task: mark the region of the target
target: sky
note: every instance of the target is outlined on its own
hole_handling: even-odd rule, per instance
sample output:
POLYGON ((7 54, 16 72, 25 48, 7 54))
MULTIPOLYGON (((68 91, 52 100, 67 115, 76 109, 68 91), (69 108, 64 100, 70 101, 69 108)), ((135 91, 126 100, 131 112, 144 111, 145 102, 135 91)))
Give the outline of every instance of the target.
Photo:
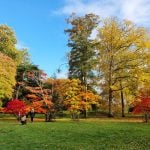
POLYGON ((66 65, 61 65, 67 63, 66 55, 70 50, 67 46, 68 36, 64 32, 65 29, 69 28, 69 26, 66 22, 66 20, 74 11, 77 15, 82 16, 88 13, 94 13, 100 16, 100 18, 112 17, 114 16, 120 19, 127 19, 132 21, 136 24, 140 26, 150 27, 150 0, 0 0, 0 24, 6 24, 14 30, 16 37, 18 41, 17 48, 27 48, 32 60, 33 64, 38 65, 40 69, 44 70, 45 73, 51 78, 55 72, 58 78, 62 78, 67 76, 66 65), (58 74, 57 69, 61 66, 62 72, 58 74))

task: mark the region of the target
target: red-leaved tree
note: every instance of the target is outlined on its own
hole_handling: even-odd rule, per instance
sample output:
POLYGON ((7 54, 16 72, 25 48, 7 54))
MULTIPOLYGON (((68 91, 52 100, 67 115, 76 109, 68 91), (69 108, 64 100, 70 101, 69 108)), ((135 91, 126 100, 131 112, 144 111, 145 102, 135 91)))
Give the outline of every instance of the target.
POLYGON ((25 103, 24 102, 17 99, 16 99, 9 101, 7 104, 6 109, 5 107, 4 112, 8 113, 12 113, 13 114, 17 117, 19 117, 20 114, 21 116, 26 114, 26 109, 27 107, 25 103))
POLYGON ((150 113, 150 97, 144 98, 146 97, 142 98, 141 97, 141 101, 137 103, 138 104, 134 107, 133 112, 135 114, 144 114, 145 122, 148 122, 149 121, 150 113))

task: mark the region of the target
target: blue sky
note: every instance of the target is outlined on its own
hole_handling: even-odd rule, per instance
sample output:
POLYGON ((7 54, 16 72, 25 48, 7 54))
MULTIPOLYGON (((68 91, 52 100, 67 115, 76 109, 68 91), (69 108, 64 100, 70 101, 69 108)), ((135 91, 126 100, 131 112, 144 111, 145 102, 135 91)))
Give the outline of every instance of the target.
MULTIPOLYGON (((60 65, 66 62, 66 53, 69 52, 69 48, 66 46, 68 38, 64 33, 64 31, 68 26, 65 19, 69 17, 72 12, 76 12, 76 14, 81 15, 88 13, 93 13, 98 14, 102 18, 113 16, 116 16, 121 19, 128 19, 136 23, 136 24, 148 27, 150 22, 149 23, 150 13, 150 0, 0 0, 0 24, 5 24, 11 27, 15 31, 18 42, 17 47, 21 48, 24 47, 28 48, 33 63, 37 65, 49 75, 47 76, 52 76, 60 65)), ((63 66, 64 71, 57 77, 62 77, 66 76, 66 70, 63 66)))

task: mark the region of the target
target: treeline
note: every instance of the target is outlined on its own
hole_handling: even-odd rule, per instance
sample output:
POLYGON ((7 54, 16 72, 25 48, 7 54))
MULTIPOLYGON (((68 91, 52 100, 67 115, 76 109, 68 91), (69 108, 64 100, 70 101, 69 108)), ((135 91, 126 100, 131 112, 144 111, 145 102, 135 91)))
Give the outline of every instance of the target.
POLYGON ((99 16, 92 14, 88 14, 82 17, 79 17, 74 14, 66 21, 71 25, 71 28, 64 31, 68 34, 68 45, 71 50, 68 56, 69 68, 69 78, 76 78, 80 79, 81 83, 85 86, 91 87, 99 91, 103 101, 107 104, 108 115, 111 117, 115 111, 121 110, 122 117, 126 116, 125 115, 125 110, 132 104, 134 108, 134 101, 138 99, 139 96, 146 97, 150 96, 150 43, 149 32, 145 27, 140 27, 136 25, 130 21, 126 20, 119 20, 116 18, 107 18, 103 20, 98 18, 99 16))
POLYGON ((66 29, 65 32, 68 36, 68 46, 71 50, 68 54, 68 62, 69 66, 68 75, 68 79, 59 79, 47 77, 45 73, 36 65, 32 64, 26 49, 17 49, 16 47, 17 41, 14 33, 12 29, 5 25, 0 25, 0 96, 1 106, 5 107, 10 99, 19 99, 25 102, 28 106, 27 111, 33 106, 36 112, 53 114, 61 112, 65 110, 69 111, 73 119, 74 118, 78 118, 81 113, 87 118, 87 112, 93 109, 105 112, 111 117, 118 112, 123 117, 125 116, 125 112, 130 108, 135 106, 140 97, 150 97, 150 50, 149 52, 150 44, 149 31, 143 27, 139 27, 133 23, 127 20, 120 21, 116 18, 108 18, 103 20, 99 18, 99 16, 92 14, 88 14, 79 17, 73 14, 67 19, 67 23, 71 25, 70 29, 66 29))

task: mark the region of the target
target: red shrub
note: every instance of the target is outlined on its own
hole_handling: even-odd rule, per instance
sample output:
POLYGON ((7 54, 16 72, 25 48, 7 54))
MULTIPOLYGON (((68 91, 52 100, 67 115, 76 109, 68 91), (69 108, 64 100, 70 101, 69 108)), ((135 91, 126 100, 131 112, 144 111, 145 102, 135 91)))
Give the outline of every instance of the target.
POLYGON ((20 115, 24 115, 26 112, 26 104, 24 102, 17 99, 13 100, 12 100, 8 102, 6 108, 5 107, 4 112, 9 113, 11 113, 17 115, 20 113, 20 115))

